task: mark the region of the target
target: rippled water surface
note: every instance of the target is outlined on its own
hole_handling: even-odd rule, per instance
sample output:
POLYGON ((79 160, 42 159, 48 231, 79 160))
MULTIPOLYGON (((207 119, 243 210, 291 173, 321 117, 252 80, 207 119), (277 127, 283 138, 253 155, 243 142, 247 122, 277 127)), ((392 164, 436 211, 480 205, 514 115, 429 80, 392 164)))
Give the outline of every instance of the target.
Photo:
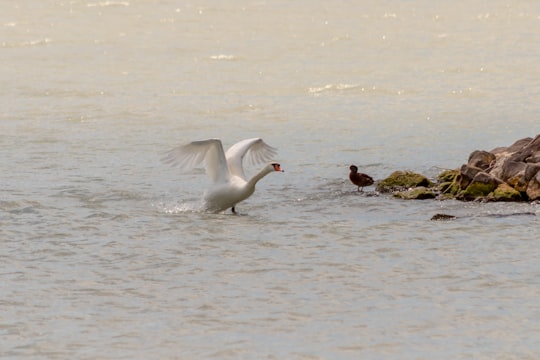
POLYGON ((454 201, 401 201, 376 193, 372 186, 359 194, 347 178, 350 163, 379 180, 398 168, 412 170, 434 177, 443 169, 459 167, 474 149, 490 150, 539 133, 540 57, 540 3, 532 1, 451 2, 403 1, 366 2, 164 1, 49 1, 0 4, 1 101, 0 118, 0 356, 7 358, 92 359, 532 359, 540 358, 540 246, 538 239, 540 209, 536 203, 465 203, 454 201), (185 174, 158 161, 164 152, 176 145, 207 137, 221 137, 225 145, 257 135, 280 150, 277 158, 286 172, 270 174, 260 182, 254 195, 237 207, 238 215, 201 212, 202 193, 210 184, 201 168, 185 174), (429 221, 437 212, 458 216, 453 221, 429 221))

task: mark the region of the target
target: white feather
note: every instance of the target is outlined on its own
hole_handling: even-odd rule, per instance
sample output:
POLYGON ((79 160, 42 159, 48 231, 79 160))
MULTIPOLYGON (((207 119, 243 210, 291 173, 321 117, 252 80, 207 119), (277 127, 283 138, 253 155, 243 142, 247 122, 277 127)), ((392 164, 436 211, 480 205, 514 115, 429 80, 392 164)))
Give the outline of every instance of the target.
POLYGON ((255 165, 269 161, 277 153, 277 149, 267 144, 260 138, 254 138, 250 139, 246 139, 236 143, 228 149, 225 155, 228 164, 229 170, 231 174, 246 179, 246 178, 243 168, 243 160, 246 155, 250 164, 255 165))
POLYGON ((207 139, 209 140, 195 141, 188 144, 179 146, 167 152, 162 161, 171 165, 180 167, 184 171, 189 171, 204 162, 204 165, 207 173, 214 183, 225 182, 229 180, 230 174, 228 169, 222 144, 219 139, 207 139))

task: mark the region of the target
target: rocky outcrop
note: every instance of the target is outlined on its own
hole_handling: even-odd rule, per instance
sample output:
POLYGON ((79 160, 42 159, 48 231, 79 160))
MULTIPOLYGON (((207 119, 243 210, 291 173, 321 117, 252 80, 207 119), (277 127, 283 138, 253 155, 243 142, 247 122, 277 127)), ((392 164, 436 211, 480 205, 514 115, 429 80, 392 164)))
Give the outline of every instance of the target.
POLYGON ((463 166, 475 167, 491 178, 498 183, 497 187, 488 194, 483 194, 479 196, 487 196, 487 200, 506 201, 531 200, 540 200, 539 184, 540 176, 540 134, 533 138, 524 138, 507 147, 502 147, 494 149, 489 152, 476 151, 472 153, 467 164, 463 166), (484 154, 483 158, 478 161, 480 153, 484 154), (486 161, 489 161, 489 166, 485 167, 486 161))
POLYGON ((393 192, 395 197, 406 199, 423 199, 436 197, 440 199, 453 198, 466 201, 529 201, 540 200, 540 134, 533 138, 520 139, 508 147, 500 147, 490 151, 478 150, 472 152, 469 157, 467 163, 462 165, 459 169, 443 171, 437 178, 437 182, 431 182, 423 175, 407 171, 396 171, 387 178, 380 181, 377 186, 377 190, 381 192, 393 192))
POLYGON ((467 163, 461 166, 451 187, 447 185, 449 192, 458 199, 465 200, 506 201, 540 200, 540 134, 533 138, 525 138, 519 140, 507 147, 501 147, 488 151, 475 150, 471 153, 467 163))

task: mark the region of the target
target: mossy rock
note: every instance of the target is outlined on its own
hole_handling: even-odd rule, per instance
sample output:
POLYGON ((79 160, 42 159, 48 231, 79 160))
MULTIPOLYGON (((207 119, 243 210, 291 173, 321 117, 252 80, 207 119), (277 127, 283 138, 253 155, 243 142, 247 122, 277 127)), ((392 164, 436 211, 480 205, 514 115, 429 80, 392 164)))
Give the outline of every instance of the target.
POLYGON ((497 185, 478 182, 474 182, 469 185, 465 190, 458 194, 458 198, 465 200, 474 200, 480 198, 484 198, 496 189, 497 185))
POLYGON ((436 194, 431 190, 423 186, 421 186, 408 190, 394 193, 393 195, 394 197, 403 199, 408 200, 417 200, 432 199, 436 197, 436 194))
POLYGON ((456 177, 460 174, 460 170, 446 170, 444 171, 438 175, 437 179, 439 184, 446 183, 451 183, 455 181, 456 177))
POLYGON ((441 193, 442 194, 447 195, 451 197, 457 194, 460 190, 459 184, 454 180, 455 181, 440 183, 438 186, 438 188, 441 193))
POLYGON ((489 196, 490 200, 497 201, 521 201, 522 199, 521 193, 506 183, 501 183, 489 196))
POLYGON ((395 171, 389 176, 378 183, 376 190, 380 192, 385 193, 397 191, 402 191, 420 186, 428 187, 433 185, 424 175, 408 171, 395 171))

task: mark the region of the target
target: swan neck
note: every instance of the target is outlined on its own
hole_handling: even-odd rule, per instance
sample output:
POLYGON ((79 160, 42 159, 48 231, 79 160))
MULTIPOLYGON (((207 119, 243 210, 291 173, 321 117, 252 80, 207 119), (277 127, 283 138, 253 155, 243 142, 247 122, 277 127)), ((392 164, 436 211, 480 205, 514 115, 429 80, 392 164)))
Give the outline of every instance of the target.
POLYGON ((274 170, 272 166, 270 165, 271 166, 266 166, 262 169, 249 180, 248 183, 251 186, 255 186, 256 183, 268 174, 274 170))

